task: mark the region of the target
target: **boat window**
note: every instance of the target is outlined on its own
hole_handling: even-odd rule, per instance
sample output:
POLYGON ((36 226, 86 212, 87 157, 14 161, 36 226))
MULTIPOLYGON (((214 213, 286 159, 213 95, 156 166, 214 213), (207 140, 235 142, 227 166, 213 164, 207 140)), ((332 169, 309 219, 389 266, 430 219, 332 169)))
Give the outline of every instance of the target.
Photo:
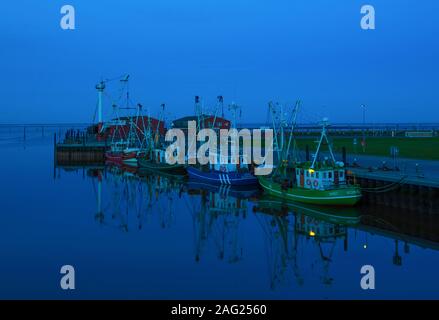
POLYGON ((332 179, 332 172, 328 172, 328 178, 331 179, 332 179))
POLYGON ((319 172, 316 172, 316 178, 319 178, 319 172))
POLYGON ((309 171, 306 171, 306 176, 309 177, 309 171))
POLYGON ((340 171, 340 178, 343 178, 344 172, 342 171, 340 171))

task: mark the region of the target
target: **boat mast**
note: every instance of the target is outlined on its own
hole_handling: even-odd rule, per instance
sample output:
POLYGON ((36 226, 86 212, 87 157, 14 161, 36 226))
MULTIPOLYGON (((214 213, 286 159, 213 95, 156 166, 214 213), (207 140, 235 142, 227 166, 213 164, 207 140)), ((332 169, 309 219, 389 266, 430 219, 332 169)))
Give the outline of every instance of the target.
POLYGON ((318 156, 320 152, 321 146, 324 140, 326 141, 333 163, 335 164, 336 161, 333 153, 331 145, 327 136, 327 129, 325 129, 329 126, 329 122, 327 118, 324 118, 321 123, 322 125, 322 131, 318 146, 312 163, 311 168, 314 169, 315 164, 318 158, 318 156))
MULTIPOLYGON (((158 121, 156 129, 156 131, 154 139, 158 139, 159 135, 159 131, 160 125, 163 121, 164 122, 165 105, 163 102, 161 105, 161 110, 158 121)), ((155 140, 154 140, 154 144, 155 146, 157 145, 155 140)))
POLYGON ((283 106, 277 103, 275 104, 272 102, 269 103, 269 110, 271 111, 272 117, 274 134, 275 142, 277 148, 278 160, 281 164, 287 158, 291 144, 293 139, 293 135, 296 124, 298 111, 300 106, 300 100, 298 100, 292 111, 290 121, 285 118, 284 110, 283 106), (290 131, 289 135, 288 144, 285 143, 285 128, 290 127, 290 131), (279 129, 276 125, 276 119, 278 119, 279 129), (278 137, 278 129, 280 132, 280 137, 278 137), (278 112, 277 107, 279 110, 278 112))
POLYGON ((217 118, 218 111, 221 107, 222 113, 222 117, 224 117, 223 100, 223 96, 218 96, 217 99, 217 103, 214 114, 214 119, 212 125, 213 130, 215 127, 216 122, 217 118))
POLYGON ((229 105, 229 109, 232 113, 233 115, 233 123, 231 127, 237 129, 237 113, 239 109, 240 111, 240 106, 234 102, 233 102, 229 105))
POLYGON ((274 137, 276 146, 276 150, 278 155, 278 159, 282 158, 281 157, 279 149, 278 134, 276 125, 275 120, 276 112, 276 108, 273 102, 271 100, 269 103, 269 111, 271 111, 272 116, 272 120, 274 133, 274 137))
POLYGON ((291 125, 290 130, 289 140, 288 143, 287 148, 285 151, 284 158, 287 158, 288 156, 291 145, 291 144, 293 137, 294 131, 296 124, 297 120, 297 116, 299 111, 301 101, 299 100, 297 100, 295 105, 293 109, 291 125))
MULTIPOLYGON (((138 104, 139 112, 141 116, 142 122, 142 131, 141 133, 143 137, 143 139, 140 139, 141 144, 140 147, 142 148, 144 147, 143 144, 145 143, 145 148, 146 146, 146 140, 145 123, 143 113, 141 110, 143 109, 143 105, 139 103, 138 104)), ((138 128, 139 130, 140 132, 140 128, 138 128)))
POLYGON ((198 123, 197 122, 198 131, 202 129, 202 114, 203 110, 202 109, 202 105, 200 96, 195 96, 195 113, 197 117, 198 123))
POLYGON ((102 127, 103 121, 103 93, 105 89, 105 83, 103 80, 95 86, 98 92, 98 120, 99 132, 100 132, 102 127))

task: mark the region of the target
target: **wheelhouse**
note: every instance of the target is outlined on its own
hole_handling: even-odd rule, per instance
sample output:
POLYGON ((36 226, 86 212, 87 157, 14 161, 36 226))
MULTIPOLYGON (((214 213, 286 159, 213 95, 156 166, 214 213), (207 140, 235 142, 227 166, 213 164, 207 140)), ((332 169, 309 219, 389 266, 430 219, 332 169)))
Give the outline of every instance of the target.
POLYGON ((313 168, 309 166, 299 166, 295 168, 295 174, 296 178, 297 186, 308 189, 324 190, 333 188, 342 185, 346 185, 346 171, 344 167, 343 163, 338 163, 334 166, 317 166, 313 168))

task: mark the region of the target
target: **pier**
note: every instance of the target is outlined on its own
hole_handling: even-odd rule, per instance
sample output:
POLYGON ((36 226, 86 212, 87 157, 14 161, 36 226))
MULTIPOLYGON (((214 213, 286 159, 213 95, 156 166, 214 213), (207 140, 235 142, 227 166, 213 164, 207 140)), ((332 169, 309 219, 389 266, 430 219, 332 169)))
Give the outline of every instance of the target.
POLYGON ((85 134, 74 136, 67 138, 62 141, 58 141, 55 133, 54 138, 54 160, 55 166, 62 165, 91 164, 105 164, 105 152, 111 147, 107 140, 101 141, 96 140, 93 136, 89 136, 85 134))

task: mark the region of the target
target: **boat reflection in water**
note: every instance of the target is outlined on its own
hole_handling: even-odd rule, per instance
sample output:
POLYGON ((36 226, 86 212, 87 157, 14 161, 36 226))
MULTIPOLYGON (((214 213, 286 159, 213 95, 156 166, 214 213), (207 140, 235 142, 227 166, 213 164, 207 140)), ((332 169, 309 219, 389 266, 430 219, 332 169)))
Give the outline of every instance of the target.
MULTIPOLYGON (((180 255, 178 259, 184 259, 182 263, 189 263, 185 258, 190 251, 193 255, 188 258, 197 270, 206 272, 207 266, 231 271, 232 264, 240 274, 250 265, 254 267, 258 278, 264 278, 263 271, 269 269, 269 289, 281 293, 282 289, 313 288, 317 285, 334 288, 347 287, 343 271, 354 263, 359 264, 359 257, 366 257, 374 264, 380 263, 382 268, 398 267, 402 265, 402 256, 397 243, 404 243, 404 255, 410 254, 409 243, 418 247, 438 249, 436 238, 425 231, 407 229, 404 217, 410 217, 409 213, 392 214, 388 208, 367 205, 356 207, 322 207, 306 204, 290 202, 266 195, 258 186, 237 186, 209 184, 201 181, 190 181, 186 176, 116 165, 107 165, 88 169, 88 176, 92 178, 97 201, 95 219, 100 225, 115 228, 124 232, 143 231, 153 234, 152 241, 159 237, 169 243, 161 245, 170 254, 178 254, 179 246, 189 245, 184 256, 180 255), (378 258, 372 249, 386 247, 395 252, 380 251, 378 258), (162 235, 155 228, 173 230, 162 235), (381 245, 390 242, 390 247, 381 245)), ((414 217, 428 221, 428 228, 434 231, 439 225, 438 216, 425 217, 417 213, 414 217)), ((154 247, 149 241, 141 246, 154 247)))
MULTIPOLYGON (((322 283, 331 284, 332 279, 329 275, 329 267, 336 244, 341 241, 347 248, 347 227, 357 225, 360 221, 359 212, 354 208, 341 208, 321 207, 303 204, 288 203, 262 194, 262 190, 256 186, 234 186, 209 184, 204 182, 185 180, 181 176, 117 166, 109 166, 105 173, 113 192, 107 205, 102 210, 101 196, 96 197, 99 201, 96 219, 100 224, 115 226, 126 232, 133 227, 141 229, 148 217, 157 214, 162 228, 171 227, 179 210, 178 206, 184 205, 192 215, 194 234, 194 259, 199 263, 209 243, 214 243, 217 258, 229 263, 236 263, 243 258, 243 246, 240 242, 241 226, 249 213, 253 212, 267 238, 267 250, 271 272, 270 288, 274 289, 279 282, 284 282, 288 272, 292 272, 300 286, 304 283, 297 258, 302 238, 313 242, 318 249, 318 258, 322 267, 322 283), (135 214, 136 219, 130 222, 136 226, 129 226, 130 215, 135 214)), ((103 171, 95 170, 89 175, 97 177, 98 184, 102 183, 103 171)))
POLYGON ((264 196, 258 200, 253 209, 258 216, 267 237, 267 248, 271 263, 270 267, 271 275, 270 286, 273 290, 278 284, 291 281, 288 277, 294 277, 298 285, 302 286, 304 282, 301 268, 305 264, 298 261, 303 240, 312 241, 317 249, 318 255, 317 260, 313 262, 321 267, 320 277, 323 284, 331 285, 333 280, 328 272, 334 250, 338 242, 343 242, 344 247, 347 251, 348 226, 354 226, 360 223, 360 214, 356 208, 339 208, 323 207, 287 202, 268 196, 264 196))
POLYGON ((199 201, 190 201, 186 202, 189 207, 193 217, 195 232, 195 260, 199 262, 206 242, 212 237, 216 247, 218 258, 233 263, 238 261, 242 258, 243 250, 239 243, 239 229, 241 221, 245 219, 248 211, 248 203, 251 198, 259 194, 260 190, 257 186, 241 186, 219 185, 191 181, 187 183, 186 187, 187 193, 193 198, 198 197, 199 201))
POLYGON ((89 170, 89 175, 97 178, 97 182, 98 186, 93 188, 97 193, 98 209, 95 218, 100 224, 113 226, 127 232, 132 228, 141 229, 150 216, 158 214, 161 228, 169 228, 172 224, 174 220, 174 198, 181 197, 182 187, 178 182, 178 179, 171 179, 153 174, 153 173, 128 166, 123 166, 109 165, 105 171, 99 170, 89 170), (107 198, 108 202, 102 205, 102 186, 103 174, 107 180, 106 185, 111 192, 107 198))

